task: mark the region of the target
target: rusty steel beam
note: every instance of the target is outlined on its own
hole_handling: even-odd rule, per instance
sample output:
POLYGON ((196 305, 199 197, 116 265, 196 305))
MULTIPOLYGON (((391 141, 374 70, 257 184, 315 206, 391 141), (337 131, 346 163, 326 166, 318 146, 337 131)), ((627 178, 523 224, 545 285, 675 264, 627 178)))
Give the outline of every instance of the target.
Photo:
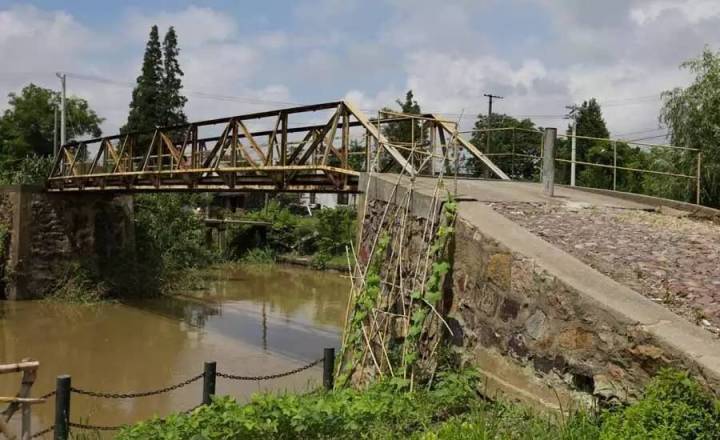
MULTIPOLYGON (((191 126, 200 127, 228 123, 232 120, 245 120, 260 119, 275 116, 281 113, 290 114, 309 112, 332 109, 336 108, 342 101, 331 102, 294 107, 277 110, 266 111, 200 121, 163 127, 163 131, 171 131, 191 127, 191 126)), ((104 137, 94 138, 82 141, 75 141, 67 143, 63 146, 73 146, 81 143, 94 143, 99 142, 105 139, 110 140, 118 139, 127 134, 132 136, 153 134, 156 130, 147 130, 145 131, 137 131, 104 137)))
MULTIPOLYGON (((423 129, 438 130, 443 141, 445 132, 451 135, 454 143, 457 133, 450 128, 450 122, 441 120, 432 115, 412 115, 394 114, 388 119, 370 119, 346 100, 325 103, 247 114, 158 128, 152 131, 126 133, 62 145, 54 161, 47 185, 50 191, 176 191, 182 189, 189 191, 246 191, 257 190, 327 192, 357 192, 358 171, 351 169, 349 158, 351 144, 350 128, 357 127, 362 130, 366 146, 355 154, 365 154, 364 167, 371 165, 369 144, 373 138, 378 149, 388 154, 408 175, 415 175, 427 166, 428 160, 421 160, 409 153, 400 154, 404 143, 385 139, 380 123, 422 118, 423 129), (333 110, 326 123, 291 126, 290 115, 333 110), (271 117, 273 129, 251 131, 244 121, 271 117), (199 138, 198 127, 216 126, 222 133, 218 136, 199 138), (99 144, 99 149, 90 164, 87 160, 88 145, 99 144), (289 137, 291 133, 305 134, 301 141, 290 146, 289 137), (334 138, 340 132, 339 141, 334 138)), ((477 155, 473 146, 461 140, 460 144, 477 155)))

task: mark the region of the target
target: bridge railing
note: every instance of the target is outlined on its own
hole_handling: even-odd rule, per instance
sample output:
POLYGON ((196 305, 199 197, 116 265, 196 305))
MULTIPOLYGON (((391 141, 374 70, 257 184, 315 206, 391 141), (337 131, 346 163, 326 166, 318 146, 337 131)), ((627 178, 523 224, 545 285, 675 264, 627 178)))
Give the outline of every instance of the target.
MULTIPOLYGON (((685 182, 686 199, 693 199, 697 205, 701 203, 703 158, 701 149, 664 144, 655 144, 622 139, 603 138, 566 134, 558 134, 558 138, 566 142, 563 148, 554 147, 559 153, 554 160, 562 173, 555 175, 569 185, 596 187, 588 184, 593 183, 604 189, 643 193, 643 185, 642 176, 654 176, 664 179, 685 182), (572 156, 572 141, 579 145, 575 149, 583 149, 586 156, 592 156, 587 160, 580 160, 572 156), (653 163, 642 160, 639 156, 649 153, 660 159, 653 163), (600 171, 592 176, 573 172, 573 168, 580 171, 594 169, 600 171), (638 156, 635 160, 630 159, 633 155, 638 156), (631 176, 640 176, 640 180, 631 176)), ((495 160, 502 167, 508 170, 511 177, 517 180, 539 180, 543 149, 543 131, 512 127, 502 127, 490 129, 477 129, 463 132, 499 138, 495 143, 491 142, 492 152, 484 151, 485 155, 495 160)))

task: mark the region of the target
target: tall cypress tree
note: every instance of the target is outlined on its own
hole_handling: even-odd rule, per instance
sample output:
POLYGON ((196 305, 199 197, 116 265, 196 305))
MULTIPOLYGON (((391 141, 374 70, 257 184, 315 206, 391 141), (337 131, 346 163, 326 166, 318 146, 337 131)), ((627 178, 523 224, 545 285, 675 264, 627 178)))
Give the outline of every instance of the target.
MULTIPOLYGON (((601 138, 608 138, 610 135, 603 117, 600 105, 594 97, 588 101, 584 101, 578 110, 577 123, 577 135, 581 136, 601 138)), ((591 140, 583 139, 577 139, 577 159, 581 161, 585 161, 589 150, 596 142, 591 140)))
POLYGON ((162 81, 162 113, 160 118, 162 125, 170 125, 181 124, 187 122, 187 118, 183 111, 184 106, 187 100, 180 92, 182 88, 182 83, 181 78, 184 74, 179 65, 178 61, 179 49, 177 43, 177 36, 174 27, 170 26, 164 38, 163 45, 163 57, 164 75, 162 81))
POLYGON ((162 55, 157 26, 153 24, 145 51, 141 74, 137 79, 137 85, 133 91, 127 123, 121 128, 121 132, 152 130, 161 125, 163 85, 163 72, 162 55))

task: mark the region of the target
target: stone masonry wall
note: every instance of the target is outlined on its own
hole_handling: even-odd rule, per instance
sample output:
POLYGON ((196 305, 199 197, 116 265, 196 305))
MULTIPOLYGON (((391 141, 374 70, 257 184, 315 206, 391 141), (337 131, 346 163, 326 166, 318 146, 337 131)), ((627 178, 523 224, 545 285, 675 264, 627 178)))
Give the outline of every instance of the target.
POLYGON ((10 238, 12 233, 13 213, 14 212, 13 205, 10 195, 6 192, 0 191, 0 227, 5 233, 4 242, 0 242, 0 297, 2 297, 1 293, 4 291, 6 270, 10 254, 10 238))
POLYGON ((123 247, 134 243, 132 219, 132 198, 127 196, 60 194, 45 193, 37 190, 21 189, 21 207, 14 207, 22 210, 19 227, 22 233, 13 235, 13 240, 21 240, 14 247, 16 263, 10 269, 4 295, 11 299, 23 299, 43 297, 49 293, 63 270, 72 261, 91 263, 99 256, 111 256, 123 247))
POLYGON ((605 400, 627 400, 638 396, 640 389, 659 368, 670 366, 689 371, 712 389, 720 385, 703 376, 702 372, 682 354, 665 347, 640 326, 623 320, 608 312, 536 265, 532 260, 512 251, 460 218, 456 226, 456 243, 453 272, 453 292, 451 316, 463 333, 461 343, 470 361, 497 381, 495 389, 546 406, 556 407, 578 401, 605 400))

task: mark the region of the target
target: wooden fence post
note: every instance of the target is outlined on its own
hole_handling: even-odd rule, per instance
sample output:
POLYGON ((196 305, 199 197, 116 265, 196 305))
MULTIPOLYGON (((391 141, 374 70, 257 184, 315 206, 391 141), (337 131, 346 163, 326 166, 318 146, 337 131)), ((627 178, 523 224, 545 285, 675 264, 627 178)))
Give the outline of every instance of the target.
POLYGON ((56 382, 55 409, 54 440, 69 440, 70 417, 71 376, 67 375, 62 375, 57 377, 56 382))
POLYGON ((208 405, 212 403, 212 397, 216 392, 216 361, 210 362, 205 362, 204 366, 203 389, 203 393, 202 402, 204 405, 208 405))
POLYGON ((335 350, 334 348, 324 348, 323 367, 323 385, 325 390, 329 391, 333 389, 334 385, 334 378, 333 376, 334 372, 335 350))

